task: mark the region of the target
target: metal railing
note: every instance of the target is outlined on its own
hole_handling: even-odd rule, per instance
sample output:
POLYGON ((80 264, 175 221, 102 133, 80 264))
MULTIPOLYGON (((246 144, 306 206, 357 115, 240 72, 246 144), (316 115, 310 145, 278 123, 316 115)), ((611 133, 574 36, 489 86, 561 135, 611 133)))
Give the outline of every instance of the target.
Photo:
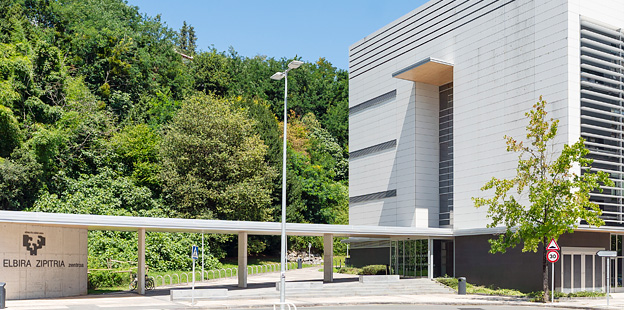
POLYGON ((276 310, 276 309, 280 309, 282 308, 281 306, 283 305, 289 307, 286 309, 292 310, 290 309, 294 310, 298 309, 296 307, 293 303, 286 302, 282 303, 281 302, 273 305, 273 309, 276 310), (276 308, 276 306, 279 306, 279 308, 276 308))
MULTIPOLYGON (((174 285, 189 284, 192 279, 193 272, 179 272, 152 277, 156 286, 174 285)), ((196 281, 203 281, 206 279, 216 279, 231 278, 238 275, 238 267, 234 267, 230 268, 226 268, 206 270, 202 272, 197 270, 195 275, 199 274, 199 277, 196 277, 196 281)), ((278 272, 280 269, 280 263, 269 264, 252 266, 247 266, 249 275, 272 272, 278 272)), ((288 270, 297 268, 297 262, 287 262, 286 269, 288 270)))

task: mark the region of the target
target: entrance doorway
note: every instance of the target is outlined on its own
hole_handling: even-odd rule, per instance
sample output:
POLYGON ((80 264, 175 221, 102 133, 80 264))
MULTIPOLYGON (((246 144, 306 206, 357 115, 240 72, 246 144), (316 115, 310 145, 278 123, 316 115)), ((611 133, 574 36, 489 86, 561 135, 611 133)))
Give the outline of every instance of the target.
MULTIPOLYGON (((391 241, 390 254, 390 274, 399 275, 403 277, 417 278, 429 276, 429 262, 428 258, 429 248, 429 240, 425 239, 419 239, 415 240, 395 240, 391 241)), ((453 252, 453 240, 431 240, 431 249, 433 258, 432 263, 433 277, 437 277, 446 275, 450 276, 454 275, 453 261, 454 257, 453 252)))
POLYGON ((390 256, 390 274, 397 275, 404 277, 428 277, 428 261, 427 257, 428 249, 428 240, 397 240, 395 241, 391 241, 390 256))

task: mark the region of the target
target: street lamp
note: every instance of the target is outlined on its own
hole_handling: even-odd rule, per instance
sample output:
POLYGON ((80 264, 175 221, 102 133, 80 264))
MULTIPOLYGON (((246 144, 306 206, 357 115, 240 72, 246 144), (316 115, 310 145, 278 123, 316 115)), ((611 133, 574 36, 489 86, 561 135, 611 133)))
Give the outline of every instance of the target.
POLYGON ((285 296, 285 276, 286 268, 285 270, 286 258, 286 231, 285 227, 286 221, 286 169, 287 147, 287 77, 290 70, 295 69, 302 65, 302 61, 293 60, 288 65, 288 69, 282 72, 277 72, 271 76, 271 79, 278 80, 285 79, 284 106, 284 115, 283 138, 283 158, 282 181, 282 211, 281 234, 281 265, 280 288, 280 308, 284 310, 285 296))

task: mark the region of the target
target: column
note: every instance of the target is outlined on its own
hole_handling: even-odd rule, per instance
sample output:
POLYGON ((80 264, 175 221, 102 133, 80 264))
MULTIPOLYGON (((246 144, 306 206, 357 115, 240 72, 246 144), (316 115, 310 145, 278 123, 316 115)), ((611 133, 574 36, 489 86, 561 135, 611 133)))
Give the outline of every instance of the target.
POLYGON ((145 246, 146 232, 144 228, 140 228, 138 231, 138 258, 137 277, 138 281, 137 286, 137 292, 142 295, 145 295, 145 277, 146 273, 145 266, 146 266, 145 261, 145 256, 146 250, 145 246))
POLYGON ((428 241, 428 279, 433 279, 433 265, 434 261, 433 252, 433 239, 429 238, 428 241))
POLYGON ((333 282, 333 234, 325 234, 324 237, 324 282, 329 283, 333 282))
POLYGON ((247 279, 248 271, 247 267, 248 241, 248 232, 239 232, 238 237, 238 287, 243 288, 247 288, 247 279))

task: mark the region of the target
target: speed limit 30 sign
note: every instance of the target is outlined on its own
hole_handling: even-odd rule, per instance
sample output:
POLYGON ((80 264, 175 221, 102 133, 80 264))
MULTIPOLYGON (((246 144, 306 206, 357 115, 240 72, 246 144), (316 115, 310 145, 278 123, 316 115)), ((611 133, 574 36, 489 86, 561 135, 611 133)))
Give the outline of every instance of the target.
POLYGON ((555 263, 558 261, 560 256, 558 251, 554 250, 551 250, 547 252, 547 258, 548 262, 555 263))

